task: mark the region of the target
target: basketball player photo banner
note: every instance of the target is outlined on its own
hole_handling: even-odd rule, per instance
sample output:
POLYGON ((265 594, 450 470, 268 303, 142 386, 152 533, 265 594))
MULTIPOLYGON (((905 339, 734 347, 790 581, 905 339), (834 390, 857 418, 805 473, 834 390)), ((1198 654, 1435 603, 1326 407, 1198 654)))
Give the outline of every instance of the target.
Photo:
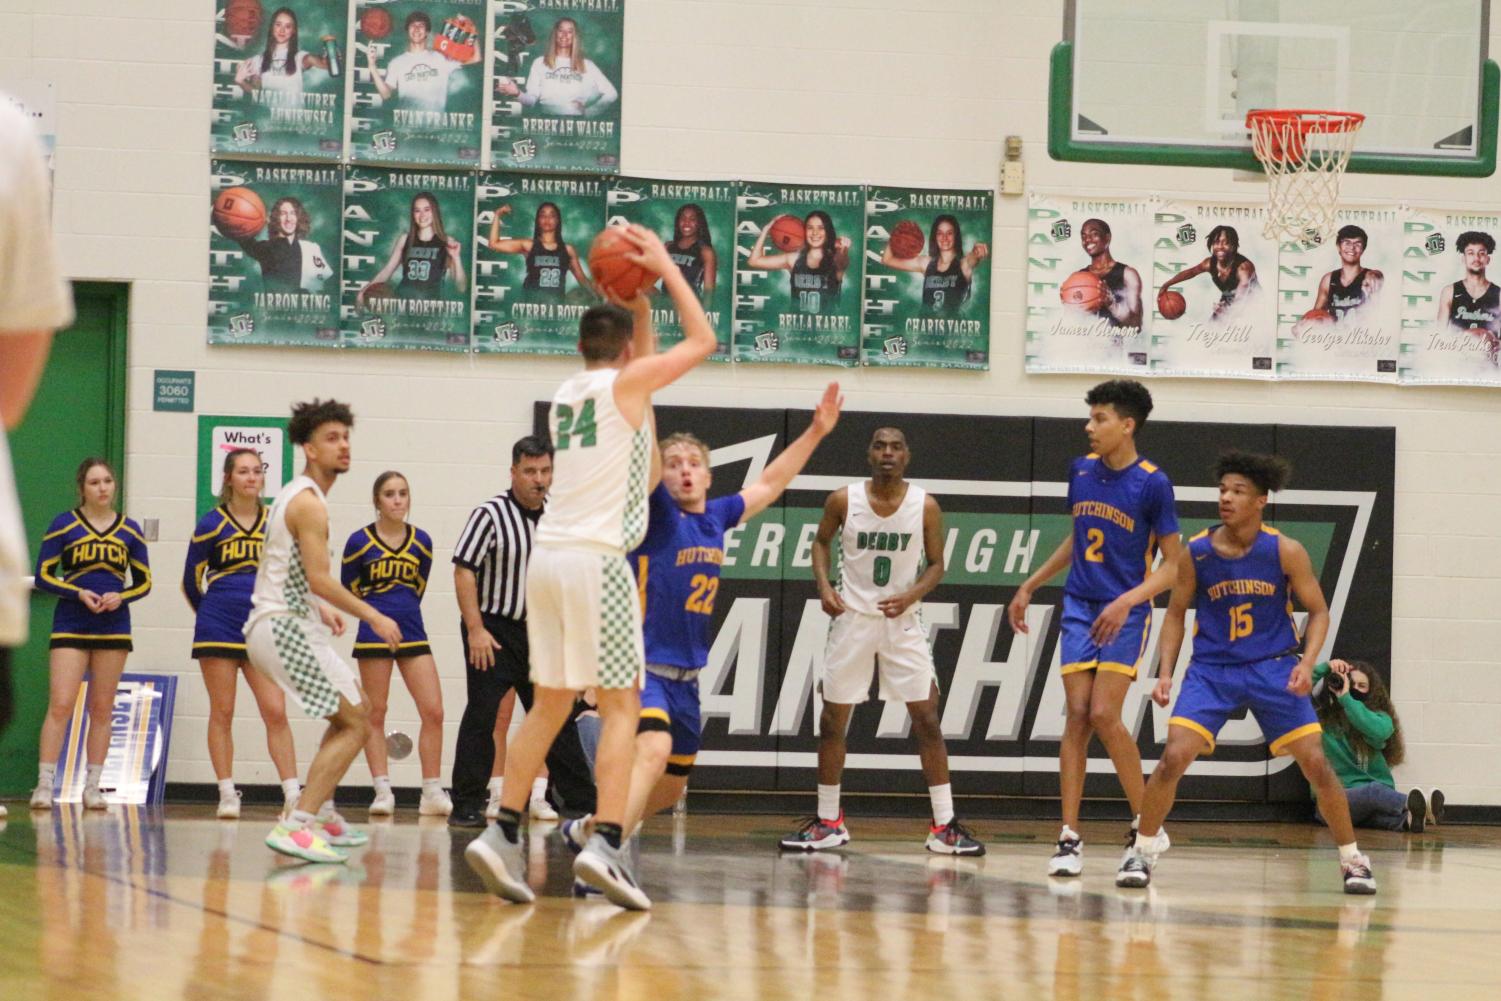
POLYGON ((989 368, 990 243, 994 197, 990 191, 872 188, 867 191, 865 219, 863 361, 865 365, 977 369, 989 368))
POLYGON ((736 361, 854 366, 859 362, 865 192, 864 186, 795 186, 746 181, 737 200, 735 306, 733 348, 736 361))
POLYGON ((1278 243, 1262 236, 1266 205, 1182 202, 1157 206, 1155 213, 1156 244, 1151 285, 1145 290, 1156 310, 1151 322, 1149 357, 1151 373, 1161 375, 1270 379, 1275 375, 1273 363, 1278 318, 1277 289, 1278 243))
POLYGON ((1406 248, 1403 270, 1403 333, 1398 378, 1403 384, 1501 385, 1501 286, 1489 272, 1501 226, 1501 215, 1422 210, 1410 212, 1405 220, 1406 248))
POLYGON ((339 341, 338 262, 343 173, 337 165, 269 163, 213 159, 211 166, 209 218, 210 239, 208 325, 208 343, 336 347, 339 341))
POLYGON ((1288 240, 1282 244, 1276 292, 1279 309, 1276 369, 1278 379, 1324 379, 1395 383, 1402 322, 1403 212, 1394 206, 1339 209, 1335 238, 1316 246, 1288 240))
POLYGON ((489 172, 480 178, 475 206, 474 239, 477 254, 475 302, 475 350, 482 353, 575 355, 581 315, 599 301, 586 266, 590 245, 605 219, 605 181, 601 177, 489 172))
POLYGON ((215 21, 214 86, 211 134, 211 151, 231 155, 340 159, 343 151, 345 76, 344 48, 348 25, 348 4, 343 0, 294 0, 288 5, 267 4, 260 0, 217 0, 215 21))
POLYGON ((491 41, 492 81, 489 88, 489 163, 494 169, 551 170, 613 174, 619 170, 624 0, 510 0, 492 4, 491 41))
POLYGON ((1030 373, 1116 373, 1140 375, 1148 370, 1148 325, 1152 317, 1146 305, 1151 277, 1154 200, 1145 198, 1102 199, 1058 194, 1033 193, 1029 205, 1025 370, 1030 373))
POLYGON ((467 172, 414 171, 353 166, 347 169, 345 179, 341 342, 345 347, 467 351, 470 346, 470 290, 475 177, 467 172))
MULTIPOLYGON (((660 235, 675 263, 698 294, 719 340, 711 361, 729 361, 733 304, 735 206, 739 183, 730 181, 685 181, 615 177, 606 182, 608 223, 638 223, 660 235)), ((662 350, 681 340, 683 336, 679 315, 659 285, 654 289, 653 322, 662 350)))
POLYGON ((356 0, 350 135, 351 160, 374 163, 441 164, 476 168, 480 165, 483 129, 483 28, 486 12, 483 0, 401 0, 356 0))

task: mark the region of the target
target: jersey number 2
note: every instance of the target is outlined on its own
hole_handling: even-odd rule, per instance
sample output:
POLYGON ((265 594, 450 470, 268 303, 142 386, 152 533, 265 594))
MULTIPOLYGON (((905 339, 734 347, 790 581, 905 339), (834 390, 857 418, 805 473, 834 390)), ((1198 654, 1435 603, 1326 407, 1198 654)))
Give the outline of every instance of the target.
POLYGON ((1096 528, 1089 528, 1086 533, 1089 544, 1084 553, 1085 560, 1091 562, 1104 562, 1105 558, 1101 551, 1105 543, 1105 536, 1103 530, 1096 528))
POLYGON ((557 408, 558 423, 556 448, 560 451, 565 450, 576 444, 582 447, 594 447, 597 442, 597 431, 594 399, 588 399, 577 413, 569 405, 559 404, 557 408))
POLYGON ((1250 636, 1254 631, 1254 622, 1251 612, 1253 606, 1250 602, 1230 607, 1230 631, 1229 638, 1232 642, 1237 639, 1250 636))
POLYGON ((707 615, 712 615, 719 579, 703 574, 696 574, 691 578, 690 585, 694 588, 685 604, 685 610, 707 615))

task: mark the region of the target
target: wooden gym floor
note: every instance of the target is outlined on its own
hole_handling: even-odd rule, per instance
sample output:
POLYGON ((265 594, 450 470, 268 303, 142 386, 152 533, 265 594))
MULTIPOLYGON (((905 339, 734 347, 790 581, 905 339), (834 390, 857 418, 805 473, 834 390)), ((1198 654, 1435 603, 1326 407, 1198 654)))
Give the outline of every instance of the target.
POLYGON ((794 818, 705 815, 657 819, 647 828, 639 876, 656 903, 651 913, 629 914, 597 900, 573 901, 567 851, 538 824, 531 839, 531 880, 541 893, 535 906, 511 906, 484 894, 461 858, 469 836, 428 818, 366 825, 372 840, 346 867, 286 864, 260 844, 273 819, 270 808, 247 808, 240 823, 215 821, 208 806, 87 814, 73 806, 33 817, 17 802, 0 828, 0 998, 92 1001, 103 999, 484 998, 752 999, 1023 998, 1076 999, 1497 998, 1501 986, 1501 828, 1442 826, 1420 836, 1361 832, 1382 890, 1375 899, 1343 896, 1333 846, 1323 830, 1293 825, 1177 824, 1149 891, 1118 891, 1112 883, 1122 824, 1086 823, 1086 875, 1051 883, 1043 874, 1056 826, 1039 822, 983 822, 975 827, 991 852, 983 859, 938 858, 923 852, 920 821, 852 819, 853 844, 839 854, 780 855, 774 846, 794 818))

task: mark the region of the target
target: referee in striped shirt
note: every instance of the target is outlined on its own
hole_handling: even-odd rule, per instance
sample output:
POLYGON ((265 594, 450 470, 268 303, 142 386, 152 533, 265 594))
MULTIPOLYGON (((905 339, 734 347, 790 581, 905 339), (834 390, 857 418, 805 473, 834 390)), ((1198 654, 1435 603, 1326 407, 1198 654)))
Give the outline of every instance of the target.
MULTIPOLYGON (((466 653, 467 704, 458 731, 452 782, 453 804, 451 826, 483 828, 487 785, 496 752, 493 734, 499 706, 512 686, 527 711, 533 704, 525 615, 526 568, 534 533, 552 477, 552 446, 541 436, 526 436, 512 448, 511 489, 480 504, 471 512, 453 555, 455 586, 466 653)), ((594 812, 596 788, 574 724, 570 722, 557 737, 546 759, 555 792, 570 812, 594 812)))

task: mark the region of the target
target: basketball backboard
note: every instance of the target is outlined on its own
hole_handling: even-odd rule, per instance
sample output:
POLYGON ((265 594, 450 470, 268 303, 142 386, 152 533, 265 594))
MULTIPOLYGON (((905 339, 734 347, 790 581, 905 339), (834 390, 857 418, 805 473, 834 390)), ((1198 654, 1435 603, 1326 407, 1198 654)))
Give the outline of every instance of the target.
POLYGON ((1258 169, 1244 123, 1247 111, 1262 108, 1310 108, 1360 112, 1367 116, 1348 169, 1359 172, 1487 176, 1495 170, 1501 70, 1487 56, 1490 0, 1155 0, 1067 0, 1062 41, 1054 50, 1051 69, 1049 148, 1055 159, 1258 169))

